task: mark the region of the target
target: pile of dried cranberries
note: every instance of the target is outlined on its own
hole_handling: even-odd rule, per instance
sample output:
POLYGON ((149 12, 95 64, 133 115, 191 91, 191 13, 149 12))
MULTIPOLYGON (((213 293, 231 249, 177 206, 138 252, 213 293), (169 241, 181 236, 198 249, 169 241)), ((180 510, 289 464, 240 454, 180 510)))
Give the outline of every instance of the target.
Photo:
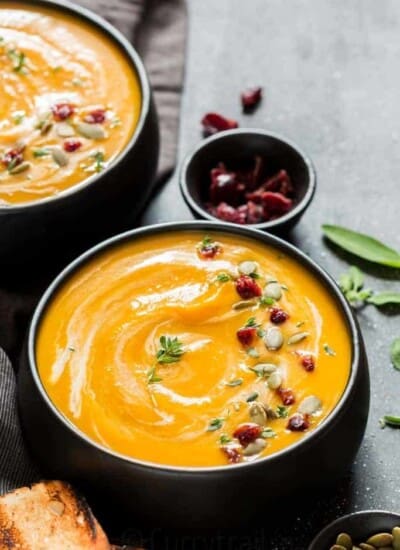
POLYGON ((267 169, 267 165, 261 156, 256 156, 250 165, 244 165, 234 169, 229 169, 225 163, 221 162, 211 170, 206 205, 208 212, 219 219, 229 222, 241 224, 255 224, 276 219, 284 215, 293 207, 294 189, 290 176, 284 169, 274 172, 267 169))

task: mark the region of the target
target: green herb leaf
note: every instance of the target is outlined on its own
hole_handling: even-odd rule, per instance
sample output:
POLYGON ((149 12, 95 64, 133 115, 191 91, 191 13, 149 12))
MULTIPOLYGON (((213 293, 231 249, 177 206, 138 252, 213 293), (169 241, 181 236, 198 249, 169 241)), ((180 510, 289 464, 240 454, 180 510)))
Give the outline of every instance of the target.
POLYGON ((364 281, 364 275, 356 266, 351 266, 347 274, 340 275, 339 281, 339 285, 346 298, 353 307, 364 303, 372 294, 372 290, 368 289, 363 289, 364 281))
POLYGON ((162 380, 162 378, 157 375, 156 368, 157 367, 153 366, 147 372, 147 380, 148 384, 152 384, 154 383, 161 382, 162 380))
POLYGON ((278 405, 276 411, 278 418, 287 418, 288 416, 288 407, 282 405, 278 405))
POLYGON ((18 156, 15 156, 15 157, 11 159, 11 161, 7 164, 7 168, 8 172, 11 172, 17 165, 19 161, 19 160, 18 156))
POLYGON ((209 432, 215 431, 221 428, 223 424, 224 420, 223 418, 215 418, 211 420, 207 429, 207 431, 211 431, 209 432))
POLYGON ((239 386, 243 384, 243 380, 242 378, 238 378, 238 379, 233 380, 226 383, 225 385, 231 387, 235 387, 239 386))
POLYGON ((260 299, 260 306, 265 307, 273 305, 275 301, 272 297, 264 296, 263 295, 260 299))
POLYGON ((266 331, 264 329, 260 328, 258 328, 257 331, 257 335, 259 338, 263 338, 266 334, 266 331))
POLYGON ((105 157, 103 152, 102 151, 98 151, 92 155, 91 156, 94 160, 94 168, 96 172, 101 172, 104 168, 104 163, 105 157))
POLYGON ((222 434, 219 439, 219 443, 222 445, 225 445, 231 442, 232 441, 230 437, 226 434, 222 434))
POLYGON ((244 324, 244 328, 255 328, 259 326, 261 326, 257 322, 255 317, 250 317, 247 321, 245 325, 244 324))
POLYGON ((260 356, 258 352, 255 348, 251 347, 249 348, 247 348, 246 352, 250 357, 255 358, 259 358, 260 356))
POLYGON ((254 401, 259 397, 259 393, 257 392, 253 392, 246 398, 246 402, 250 402, 254 401))
POLYGON ((396 428, 400 428, 400 417, 398 416, 386 415, 380 419, 380 423, 382 427, 388 426, 396 428))
POLYGON ((382 306, 392 304, 400 304, 400 293, 396 292, 392 292, 388 291, 389 292, 383 292, 374 294, 367 298, 367 302, 376 306, 382 306))
POLYGON ((322 228, 324 235, 331 241, 343 249, 368 261, 395 268, 400 268, 400 253, 388 247, 379 241, 365 234, 359 233, 341 226, 330 225, 324 224, 322 228))
POLYGON ((216 280, 219 282, 226 283, 224 282, 229 282, 232 278, 229 274, 225 273, 221 273, 217 275, 216 280))
POLYGON ((12 117, 15 125, 20 125, 23 121, 26 115, 25 111, 17 111, 11 114, 12 117))
POLYGON ((326 343, 324 345, 323 343, 323 348, 326 354, 330 356, 336 356, 336 352, 326 343))
POLYGON ((400 338, 396 338, 392 343, 390 349, 390 354, 392 363, 395 369, 400 370, 400 338))
POLYGON ((267 439, 271 438, 276 437, 276 433, 272 428, 268 427, 266 428, 264 428, 261 434, 261 437, 267 439))
POLYGON ((177 337, 173 338, 168 337, 164 335, 160 337, 160 348, 157 352, 156 356, 158 363, 164 364, 168 364, 178 362, 180 358, 184 353, 184 351, 182 348, 182 344, 177 337))
POLYGON ((298 328, 299 328, 305 324, 305 321, 300 321, 298 322, 297 322, 295 326, 298 328))
POLYGON ((256 280, 261 278, 261 276, 257 273, 255 272, 251 272, 249 276, 253 279, 256 280))
POLYGON ((26 73, 26 69, 25 64, 26 58, 24 53, 17 50, 13 48, 13 49, 8 50, 7 53, 8 58, 12 61, 13 65, 13 69, 14 71, 19 73, 24 74, 26 73))
POLYGON ((38 148, 34 150, 33 151, 33 155, 35 158, 39 158, 44 157, 50 155, 51 151, 49 149, 45 148, 38 148))
POLYGON ((75 352, 76 350, 77 349, 72 346, 68 346, 68 350, 71 352, 75 352))

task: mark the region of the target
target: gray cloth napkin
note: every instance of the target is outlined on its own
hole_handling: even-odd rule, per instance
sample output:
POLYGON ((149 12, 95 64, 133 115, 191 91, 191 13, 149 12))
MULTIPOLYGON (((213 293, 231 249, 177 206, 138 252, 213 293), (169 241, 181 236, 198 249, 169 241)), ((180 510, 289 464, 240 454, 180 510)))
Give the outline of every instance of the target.
MULTIPOLYGON (((135 45, 145 63, 153 89, 160 121, 161 135, 161 148, 158 178, 160 182, 165 180, 174 168, 176 153, 179 118, 179 110, 182 87, 186 32, 186 12, 184 0, 80 0, 78 3, 101 15, 114 25, 135 45)), ((49 281, 44 275, 43 280, 25 282, 25 288, 16 286, 12 290, 0 287, 0 494, 37 480, 39 473, 27 454, 22 438, 17 411, 15 374, 10 361, 4 350, 8 352, 15 366, 27 328, 29 319, 38 298, 49 281)), ((28 274, 23 274, 25 281, 28 274)))

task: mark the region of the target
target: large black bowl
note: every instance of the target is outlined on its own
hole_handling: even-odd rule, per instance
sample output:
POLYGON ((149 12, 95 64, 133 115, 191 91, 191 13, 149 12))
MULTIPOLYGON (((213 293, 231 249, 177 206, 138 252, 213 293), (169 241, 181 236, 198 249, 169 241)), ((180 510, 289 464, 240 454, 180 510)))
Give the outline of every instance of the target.
POLYGON ((305 254, 283 240, 268 234, 234 225, 200 221, 165 224, 138 229, 115 237, 93 248, 72 263, 56 278, 42 298, 36 310, 30 327, 27 345, 23 355, 19 384, 19 404, 25 437, 35 457, 47 475, 72 480, 91 494, 99 494, 101 498, 91 500, 91 504, 106 503, 108 508, 131 513, 132 522, 146 520, 157 525, 200 527, 240 525, 261 514, 266 524, 271 516, 269 511, 276 509, 282 499, 311 493, 315 489, 332 485, 348 470, 360 445, 366 425, 369 405, 369 377, 367 360, 360 332, 350 308, 333 280, 305 254), (352 364, 348 384, 336 408, 316 430, 296 444, 275 454, 250 463, 206 468, 173 467, 126 458, 90 440, 67 420, 52 403, 41 382, 36 366, 35 351, 38 328, 49 304, 60 286, 89 260, 106 249, 146 236, 188 230, 245 236, 274 247, 304 265, 311 274, 325 286, 345 320, 352 349, 352 364))
POLYGON ((21 264, 35 267, 34 258, 41 258, 47 260, 56 256, 59 251, 68 257, 65 249, 72 249, 72 253, 81 252, 99 240, 126 229, 149 197, 157 166, 159 146, 158 120, 147 75, 140 57, 128 41, 110 24, 90 11, 64 0, 24 0, 24 4, 29 4, 35 7, 46 7, 68 14, 93 26, 102 32, 118 46, 129 61, 139 81, 142 99, 141 113, 137 126, 127 146, 105 170, 66 190, 55 196, 24 204, 4 207, 0 206, 0 261, 3 273, 21 264))

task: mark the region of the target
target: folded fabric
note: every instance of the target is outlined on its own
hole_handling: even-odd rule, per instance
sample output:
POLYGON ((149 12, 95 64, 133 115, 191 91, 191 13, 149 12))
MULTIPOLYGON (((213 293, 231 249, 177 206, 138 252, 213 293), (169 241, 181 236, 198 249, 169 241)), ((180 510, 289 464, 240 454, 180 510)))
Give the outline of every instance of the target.
MULTIPOLYGON (((184 0, 80 0, 79 4, 91 9, 104 17, 117 27, 136 47, 145 63, 153 89, 160 121, 161 137, 161 151, 158 177, 160 181, 164 180, 173 169, 175 164, 180 103, 182 86, 186 31, 186 13, 184 0)), ((15 370, 30 316, 39 297, 54 274, 43 274, 39 280, 28 280, 25 276, 21 278, 24 285, 16 283, 12 289, 0 287, 0 494, 35 481, 41 476, 31 461, 23 443, 17 410, 15 370), (5 350, 11 358, 14 368, 6 355, 5 350)))

